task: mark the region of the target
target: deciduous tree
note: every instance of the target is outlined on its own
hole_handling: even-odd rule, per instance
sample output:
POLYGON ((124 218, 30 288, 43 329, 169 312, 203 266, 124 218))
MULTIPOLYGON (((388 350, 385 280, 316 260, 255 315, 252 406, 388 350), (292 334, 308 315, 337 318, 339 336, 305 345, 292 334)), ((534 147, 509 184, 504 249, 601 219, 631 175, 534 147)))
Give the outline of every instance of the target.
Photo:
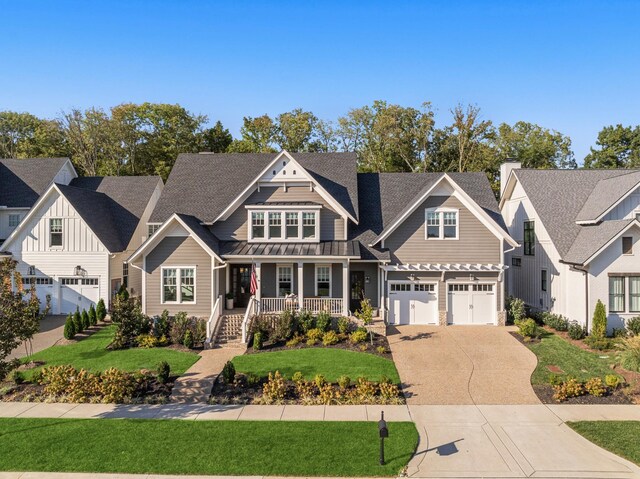
POLYGON ((584 166, 587 168, 636 168, 640 166, 640 126, 623 126, 619 124, 604 127, 598 134, 596 143, 597 147, 591 147, 590 152, 584 159, 584 166))

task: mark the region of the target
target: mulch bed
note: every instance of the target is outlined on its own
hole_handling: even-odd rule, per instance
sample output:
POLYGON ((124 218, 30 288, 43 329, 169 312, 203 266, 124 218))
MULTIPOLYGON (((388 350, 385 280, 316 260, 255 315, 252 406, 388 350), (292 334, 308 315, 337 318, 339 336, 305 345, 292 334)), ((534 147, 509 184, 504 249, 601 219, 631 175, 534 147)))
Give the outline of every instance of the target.
POLYGON ((329 348, 340 349, 358 352, 366 352, 378 355, 387 359, 392 359, 389 342, 385 336, 380 335, 373 333, 373 346, 369 338, 363 343, 353 344, 346 340, 342 340, 335 345, 325 346, 320 342, 314 346, 308 346, 304 341, 293 347, 287 347, 284 342, 279 342, 275 343, 265 342, 261 350, 255 351, 250 345, 247 349, 245 354, 253 354, 267 352, 283 351, 310 348, 329 348), (384 347, 386 353, 382 354, 377 352, 377 347, 384 347))
POLYGON ((542 403, 547 404, 633 404, 631 398, 624 393, 623 390, 618 390, 606 396, 601 397, 597 397, 590 395, 586 395, 570 398, 560 403, 553 398, 554 392, 552 385, 532 385, 534 391, 542 403))

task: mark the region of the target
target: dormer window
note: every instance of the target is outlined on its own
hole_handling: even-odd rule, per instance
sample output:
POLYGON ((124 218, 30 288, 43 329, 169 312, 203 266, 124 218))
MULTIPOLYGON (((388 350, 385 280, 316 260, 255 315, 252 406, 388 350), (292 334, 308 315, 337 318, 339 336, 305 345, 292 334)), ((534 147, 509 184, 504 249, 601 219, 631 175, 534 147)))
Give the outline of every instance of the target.
POLYGON ((306 210, 299 206, 295 208, 270 208, 266 205, 248 206, 250 226, 247 240, 255 242, 278 242, 282 241, 293 242, 317 242, 319 238, 319 220, 320 206, 307 207, 306 210))
POLYGON ((269 238, 282 238, 282 213, 278 212, 269 212, 269 238))
POLYGON ((425 213, 425 239, 430 240, 453 240, 458 239, 458 210, 452 209, 435 208, 433 209, 427 209, 425 213))
POLYGON ((316 238, 316 212, 304 212, 303 215, 303 238, 307 239, 316 238))
POLYGON ((251 215, 252 222, 251 233, 252 238, 257 239, 261 239, 265 237, 265 231, 264 224, 265 226, 264 217, 264 212, 253 212, 251 215))

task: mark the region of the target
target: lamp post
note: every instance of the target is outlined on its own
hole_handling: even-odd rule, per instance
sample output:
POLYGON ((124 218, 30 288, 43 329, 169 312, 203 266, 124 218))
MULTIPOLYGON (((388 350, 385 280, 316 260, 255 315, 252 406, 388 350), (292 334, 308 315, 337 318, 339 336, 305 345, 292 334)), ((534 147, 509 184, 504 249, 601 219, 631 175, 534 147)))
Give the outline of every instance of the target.
POLYGON ((381 466, 385 464, 384 457, 384 439, 389 437, 388 429, 386 421, 384 419, 384 410, 381 413, 381 419, 378 423, 379 434, 380 440, 380 455, 379 462, 381 466))

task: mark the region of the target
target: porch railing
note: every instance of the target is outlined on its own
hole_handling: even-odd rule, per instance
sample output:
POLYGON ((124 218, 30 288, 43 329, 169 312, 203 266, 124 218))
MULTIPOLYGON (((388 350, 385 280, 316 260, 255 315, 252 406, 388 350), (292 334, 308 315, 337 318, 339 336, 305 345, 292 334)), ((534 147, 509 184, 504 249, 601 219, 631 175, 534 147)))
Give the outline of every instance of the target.
POLYGON ((213 336, 216 330, 217 324, 221 315, 222 307, 222 296, 220 295, 216 300, 210 317, 206 324, 206 342, 209 343, 213 340, 213 336))
POLYGON ((301 308, 299 299, 290 299, 281 297, 279 298, 262 298, 260 301, 262 313, 278 313, 287 310, 291 310, 296 311, 302 309, 307 310, 313 313, 318 313, 324 311, 334 314, 342 314, 344 302, 343 298, 303 298, 301 308))
POLYGON ((248 331, 252 318, 256 315, 260 313, 261 308, 260 301, 257 300, 255 296, 251 296, 243 319, 241 331, 242 331, 242 343, 247 343, 248 331))

